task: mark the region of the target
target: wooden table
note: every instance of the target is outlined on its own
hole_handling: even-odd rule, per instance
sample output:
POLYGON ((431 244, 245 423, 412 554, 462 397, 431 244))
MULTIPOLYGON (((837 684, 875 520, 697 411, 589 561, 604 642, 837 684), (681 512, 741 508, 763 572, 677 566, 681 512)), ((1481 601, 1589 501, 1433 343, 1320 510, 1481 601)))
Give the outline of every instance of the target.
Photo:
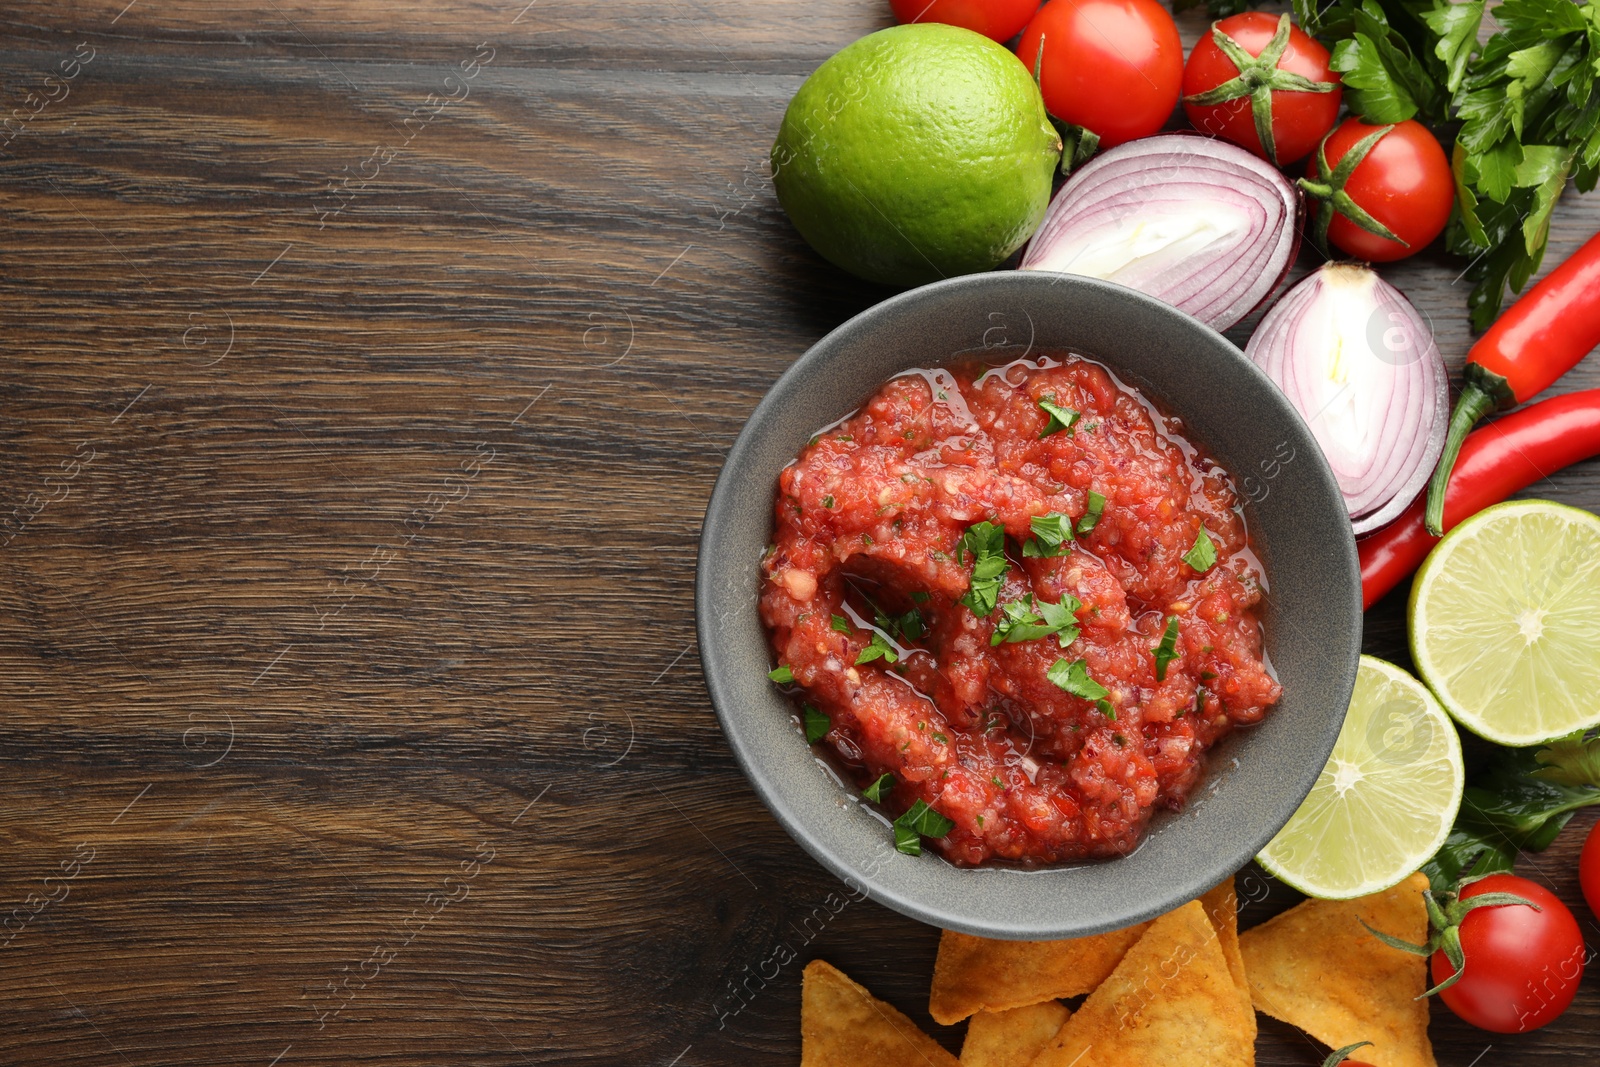
MULTIPOLYGON (((749 1064, 797 1059, 799 966, 820 955, 922 1022, 937 932, 867 902, 827 911, 836 883, 777 827, 736 770, 708 704, 694 642, 691 591, 701 513, 725 451, 767 385, 820 335, 883 296, 826 266, 797 239, 774 201, 764 161, 786 100, 823 57, 889 20, 882 0, 643 0, 606 6, 565 0, 276 0, 245 6, 202 0, 12 0, 0 18, 7 126, 0 163, 0 495, 0 902, 9 910, 0 958, 0 1062, 7 1064, 749 1064), (758 973, 780 941, 801 956, 774 976, 758 973)), ((1508 1039, 1471 1031, 1437 1008, 1432 1029, 1443 1064, 1589 1063, 1600 1024, 1595 982, 1548 1032, 1508 1039)), ((1432 317, 1442 348, 1458 362, 1468 343, 1459 263, 1434 254, 1388 273, 1432 317)), ((1600 931, 1575 889, 1583 820, 1526 864, 1600 931)), ((1568 197, 1557 214, 1551 264, 1600 225, 1600 199, 1568 197)), ((1297 1032, 1265 1021, 1262 1064, 1315 1064, 1321 1053, 1297 1032)), ((1368 649, 1404 660, 1398 595, 1371 614, 1368 649)), ((1557 474, 1540 495, 1600 505, 1594 466, 1557 474)), ((1250 923, 1293 900, 1282 890, 1245 913, 1250 923)), ((1558 388, 1600 385, 1594 362, 1558 388)), ((932 1030, 954 1049, 961 1029, 932 1030)))

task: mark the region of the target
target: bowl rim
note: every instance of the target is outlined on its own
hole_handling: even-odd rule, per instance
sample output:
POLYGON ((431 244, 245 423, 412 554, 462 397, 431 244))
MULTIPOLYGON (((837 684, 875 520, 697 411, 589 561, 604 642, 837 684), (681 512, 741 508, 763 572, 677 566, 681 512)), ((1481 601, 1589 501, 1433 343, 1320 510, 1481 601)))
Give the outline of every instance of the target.
MULTIPOLYGON (((790 364, 762 396, 727 453, 707 505, 698 544, 695 581, 696 635, 706 688, 730 750, 756 794, 788 834, 822 866, 844 882, 858 900, 863 896, 929 925, 983 937, 1020 940, 1086 936, 1124 927, 1162 914, 1192 899, 1187 891, 1151 891, 1147 901, 1117 921, 1077 925, 1063 934, 1060 925, 1018 924, 1000 926, 927 904, 914 894, 885 887, 874 871, 864 872, 848 864, 821 843, 750 747, 732 713, 733 698, 722 674, 728 667, 710 621, 717 609, 707 554, 729 520, 727 499, 751 452, 758 447, 756 430, 767 422, 789 389, 813 372, 813 366, 865 321, 969 288, 1015 285, 1024 287, 1078 287, 1142 307, 1145 312, 1177 320, 1213 345, 1223 345, 1242 371, 1281 397, 1281 391, 1241 350, 1217 331, 1160 300, 1112 282, 1041 271, 998 271, 945 279, 902 292, 870 306, 830 330, 790 364)), ((1362 613, 1358 561, 1352 529, 1347 522, 1331 547, 1342 555, 1349 580, 1345 624, 1354 636, 1345 656, 1343 704, 1348 705, 1361 652, 1362 613)), ((1298 798, 1295 808, 1312 789, 1336 742, 1345 716, 1330 717, 1320 736, 1306 739, 1319 758, 1296 769, 1290 789, 1298 798)), ((1294 814, 1291 807, 1278 824, 1240 841, 1217 880, 1244 867, 1294 814)), ((1313 462, 1329 493, 1340 500, 1334 476, 1304 422, 1285 397, 1282 404, 1312 447, 1313 462)), ((1050 865, 1012 872, 1019 876, 1119 862, 1119 858, 1050 865)), ((1215 752, 1209 752, 1203 779, 1207 784, 1216 778, 1215 752)), ((1088 357, 1106 365, 1121 378, 1124 372, 1100 353, 1088 357)), ((929 854, 952 872, 966 874, 929 849, 929 854)), ((861 396, 852 412, 871 395, 861 396)), ((1189 801, 1196 802, 1201 785, 1189 801)))

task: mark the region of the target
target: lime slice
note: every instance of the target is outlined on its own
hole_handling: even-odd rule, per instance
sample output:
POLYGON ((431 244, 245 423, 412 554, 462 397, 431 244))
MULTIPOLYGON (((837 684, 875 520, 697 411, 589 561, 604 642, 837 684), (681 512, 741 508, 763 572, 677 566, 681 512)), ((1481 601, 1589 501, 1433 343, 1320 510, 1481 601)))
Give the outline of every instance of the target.
POLYGON ((1507 746, 1527 746, 1600 724, 1600 518, 1582 510, 1545 501, 1528 500, 1501 504, 1476 514, 1449 532, 1427 558, 1414 584, 1409 609, 1411 647, 1418 671, 1451 715, 1465 727, 1491 741, 1507 746))
POLYGON ((1414 872, 1438 850, 1451 830, 1461 799, 1465 779, 1459 739, 1451 721, 1432 694, 1415 678, 1389 662, 1362 655, 1350 707, 1330 759, 1303 804, 1256 859, 1268 872, 1309 896, 1344 900, 1390 888, 1414 872))

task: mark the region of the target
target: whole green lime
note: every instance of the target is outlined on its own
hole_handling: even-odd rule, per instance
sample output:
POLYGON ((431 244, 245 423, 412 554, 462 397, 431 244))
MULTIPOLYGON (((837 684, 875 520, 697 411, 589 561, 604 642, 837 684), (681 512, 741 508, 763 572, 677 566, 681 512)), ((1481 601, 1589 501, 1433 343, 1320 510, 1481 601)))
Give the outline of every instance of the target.
POLYGON ((825 259, 864 279, 900 287, 994 268, 1031 237, 1046 211, 1061 145, 1030 72, 1012 52, 975 32, 942 23, 900 25, 865 36, 831 57, 806 80, 789 105, 770 157, 777 196, 798 231, 825 259))

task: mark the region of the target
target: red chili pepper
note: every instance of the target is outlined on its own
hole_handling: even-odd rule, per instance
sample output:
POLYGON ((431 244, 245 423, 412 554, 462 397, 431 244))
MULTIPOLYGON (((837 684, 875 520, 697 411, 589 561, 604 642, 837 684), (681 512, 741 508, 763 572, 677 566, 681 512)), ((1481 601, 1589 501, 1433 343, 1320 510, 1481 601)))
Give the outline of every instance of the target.
MULTIPOLYGON (((1443 501, 1443 525, 1447 529, 1517 491, 1575 462, 1600 454, 1600 388, 1551 398, 1503 417, 1471 433, 1464 441, 1443 501)), ((1419 500, 1391 524, 1358 543, 1365 609, 1380 599, 1419 566, 1439 539, 1425 529, 1423 501, 1419 500)))
POLYGON ((1512 408, 1544 390, 1600 343, 1600 234, 1594 236, 1499 318, 1468 352, 1463 388, 1451 418, 1443 452, 1428 489, 1426 527, 1435 535, 1441 533, 1445 492, 1457 454, 1470 428, 1491 411, 1512 408))

